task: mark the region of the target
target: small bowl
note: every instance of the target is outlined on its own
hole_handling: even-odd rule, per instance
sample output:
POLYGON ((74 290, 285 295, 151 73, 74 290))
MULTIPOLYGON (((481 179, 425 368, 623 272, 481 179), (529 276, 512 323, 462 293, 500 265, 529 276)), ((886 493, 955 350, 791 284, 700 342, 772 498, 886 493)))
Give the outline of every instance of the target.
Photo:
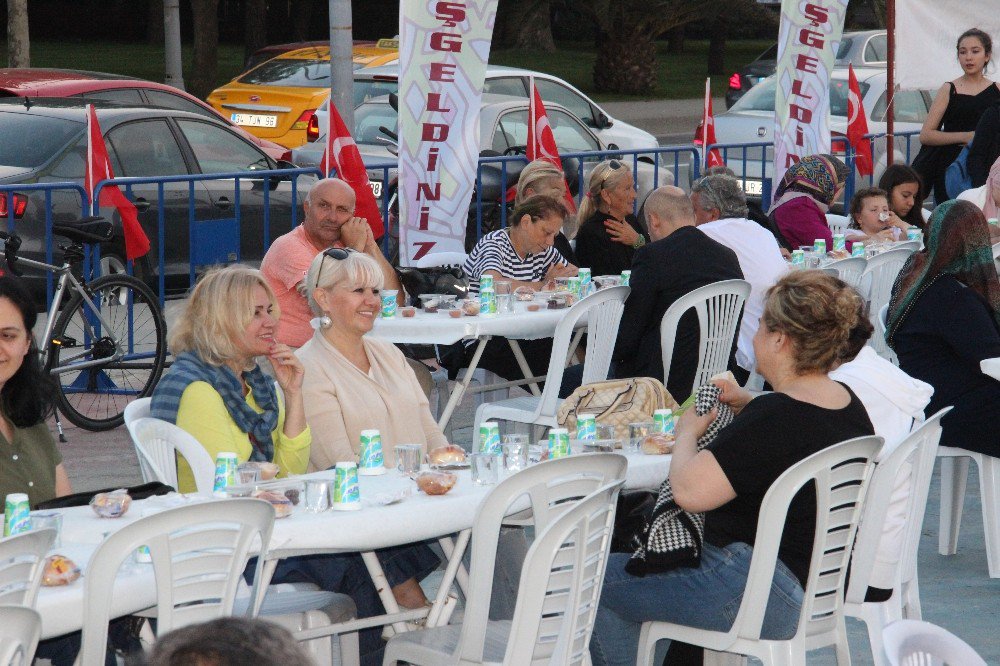
POLYGON ((466 316, 476 316, 480 314, 481 307, 479 300, 467 299, 462 302, 461 310, 466 316))
POLYGON ((398 312, 402 317, 407 318, 411 318, 415 317, 416 313, 416 308, 411 306, 406 306, 398 308, 398 312))
POLYGON ((253 498, 262 499, 269 502, 274 509, 276 519, 287 517, 292 513, 293 502, 281 492, 268 490, 258 490, 253 493, 253 498))
POLYGON ((80 577, 81 571, 77 565, 70 559, 62 555, 55 554, 46 558, 42 578, 41 585, 47 587, 62 586, 73 582, 80 577))
POLYGON ((535 297, 536 293, 535 290, 527 286, 521 286, 514 290, 514 296, 517 301, 528 302, 532 301, 535 297))
POLYGON ((121 489, 108 493, 99 493, 94 496, 90 502, 90 505, 97 515, 103 518, 119 518, 127 512, 131 503, 131 498, 125 490, 121 489))
POLYGON ((415 479, 419 489, 428 495, 443 495, 450 491, 457 481, 458 476, 450 472, 434 471, 420 473, 415 479))
POLYGON ((621 444, 620 440, 614 439, 597 439, 593 440, 574 440, 572 443, 572 451, 578 450, 584 453, 613 453, 616 448, 620 448, 621 444))
POLYGON ((463 313, 462 309, 457 308, 451 309, 447 311, 448 315, 453 318, 460 318, 463 313))
POLYGON ((526 307, 527 311, 535 312, 540 310, 542 306, 540 303, 529 303, 526 307))

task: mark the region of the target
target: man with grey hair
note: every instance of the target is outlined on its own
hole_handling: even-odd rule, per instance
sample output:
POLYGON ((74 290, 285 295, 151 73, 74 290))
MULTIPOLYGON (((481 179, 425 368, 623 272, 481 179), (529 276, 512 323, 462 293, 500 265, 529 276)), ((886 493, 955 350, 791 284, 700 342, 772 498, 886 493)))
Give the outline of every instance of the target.
MULTIPOLYGON (((661 379, 677 402, 683 402, 691 391, 698 359, 699 333, 697 318, 693 310, 681 319, 669 373, 664 374, 660 337, 660 324, 666 310, 680 297, 695 289, 717 281, 743 278, 735 252, 708 237, 695 227, 694 211, 684 191, 675 186, 663 186, 650 193, 643 207, 651 242, 637 250, 632 263, 631 292, 625 304, 614 352, 611 375, 620 378, 643 376, 661 379)), ((560 395, 568 395, 582 380, 582 365, 566 370, 569 379, 561 387, 560 395)))
POLYGON ((746 197, 738 180, 727 175, 708 175, 696 182, 692 189, 691 198, 699 230, 736 253, 744 277, 751 285, 751 293, 745 305, 739 333, 736 357, 737 364, 745 371, 740 378, 742 384, 751 371, 756 370, 753 342, 763 310, 766 292, 788 269, 788 265, 782 256, 778 243, 772 233, 747 218, 748 212, 746 197))
POLYGON ((354 191, 348 183, 336 178, 327 178, 316 183, 308 193, 303 203, 304 218, 302 224, 274 240, 264 257, 261 266, 261 271, 274 292, 281 312, 277 335, 279 341, 294 348, 300 347, 313 336, 313 330, 309 323, 313 317, 305 297, 298 290, 314 257, 328 247, 350 248, 373 257, 379 265, 385 278, 384 288, 399 291, 401 287, 394 269, 384 257, 367 221, 354 215, 356 198, 354 191))

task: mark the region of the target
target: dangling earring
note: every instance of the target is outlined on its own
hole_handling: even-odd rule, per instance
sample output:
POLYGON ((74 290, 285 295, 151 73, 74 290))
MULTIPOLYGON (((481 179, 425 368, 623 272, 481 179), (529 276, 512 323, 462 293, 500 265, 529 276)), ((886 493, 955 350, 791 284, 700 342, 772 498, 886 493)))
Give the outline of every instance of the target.
POLYGON ((319 322, 322 329, 329 329, 332 325, 332 321, 329 316, 324 314, 324 315, 320 317, 319 322))

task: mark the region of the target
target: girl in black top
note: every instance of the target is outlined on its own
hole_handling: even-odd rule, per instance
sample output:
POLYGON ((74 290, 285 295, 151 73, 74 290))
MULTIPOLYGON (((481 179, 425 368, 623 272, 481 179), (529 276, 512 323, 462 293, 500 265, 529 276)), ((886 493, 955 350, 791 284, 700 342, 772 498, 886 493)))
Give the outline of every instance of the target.
POLYGON ((923 215, 923 202, 926 196, 926 192, 919 174, 910 166, 903 164, 893 164, 886 168, 879 180, 878 188, 887 192, 891 216, 912 226, 916 226, 923 231, 926 225, 923 215))
POLYGON ((632 213, 636 195, 636 190, 631 170, 623 162, 613 159, 598 164, 590 174, 588 189, 577 216, 581 223, 577 234, 575 251, 579 267, 590 267, 593 275, 618 275, 624 270, 631 269, 634 252, 648 241, 648 237, 632 213))
POLYGON ((1000 99, 1000 90, 992 80, 986 78, 985 73, 992 51, 992 40, 988 34, 978 29, 970 29, 960 36, 957 43, 957 57, 964 74, 953 81, 945 83, 939 90, 924 122, 919 138, 922 146, 937 148, 922 149, 914 163, 928 189, 928 193, 933 191, 936 203, 940 204, 950 198, 946 190, 944 179, 946 169, 958 156, 963 146, 972 141, 978 121, 985 110, 1000 99))

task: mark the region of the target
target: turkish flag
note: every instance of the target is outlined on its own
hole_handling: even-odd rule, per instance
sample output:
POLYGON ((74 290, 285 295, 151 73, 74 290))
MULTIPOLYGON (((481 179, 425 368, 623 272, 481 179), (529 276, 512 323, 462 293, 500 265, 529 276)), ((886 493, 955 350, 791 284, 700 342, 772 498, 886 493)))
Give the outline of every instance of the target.
POLYGON ((331 100, 329 104, 328 127, 324 152, 319 167, 323 177, 327 177, 331 169, 335 169, 338 177, 349 184, 355 192, 356 198, 355 215, 366 220, 372 230, 374 238, 378 239, 384 235, 384 225, 378 204, 370 185, 366 169, 357 146, 335 106, 331 100))
MULTIPOLYGON (((529 162, 538 159, 544 159, 562 170, 562 164, 548 117, 540 95, 531 77, 531 96, 529 103, 529 118, 527 138, 526 155, 529 162)), ((568 212, 574 215, 577 211, 576 204, 564 179, 565 189, 565 202, 568 212)))
MULTIPOLYGON (((116 185, 105 185, 101 190, 99 206, 114 206, 121 216, 127 260, 133 260, 148 253, 150 249, 150 241, 138 221, 136 208, 116 185)), ((86 104, 87 120, 87 163, 84 186, 89 200, 92 196, 95 185, 101 181, 115 178, 93 104, 86 104)))
POLYGON ((859 175, 868 176, 873 174, 873 162, 871 150, 871 144, 865 136, 868 132, 867 120, 860 93, 860 88, 853 67, 849 64, 848 124, 847 135, 849 141, 855 152, 855 162, 859 175))
MULTIPOLYGON (((704 147, 716 144, 717 142, 715 131, 714 120, 710 87, 710 78, 706 78, 706 82, 703 109, 703 113, 702 122, 696 133, 695 140, 696 145, 701 140, 704 147)), ((713 148, 705 156, 705 168, 709 168, 717 166, 726 166, 718 149, 713 148)))

